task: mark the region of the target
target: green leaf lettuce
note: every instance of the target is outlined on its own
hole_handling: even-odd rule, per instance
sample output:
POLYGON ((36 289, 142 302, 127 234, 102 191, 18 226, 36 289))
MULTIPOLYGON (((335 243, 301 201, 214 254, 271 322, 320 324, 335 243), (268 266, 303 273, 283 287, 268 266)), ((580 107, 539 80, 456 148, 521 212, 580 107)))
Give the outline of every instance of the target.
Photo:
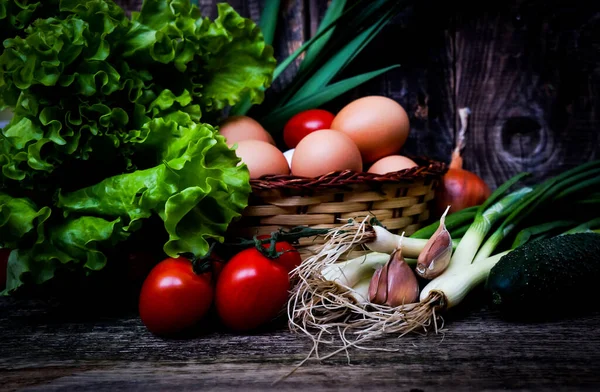
POLYGON ((58 270, 87 274, 104 268, 116 246, 126 248, 132 237, 159 223, 158 232, 165 255, 176 256, 182 253, 205 254, 211 241, 222 241, 229 225, 246 207, 250 191, 248 171, 209 122, 221 116, 224 109, 239 102, 243 94, 251 97, 254 103, 262 102, 264 89, 270 85, 275 65, 273 52, 255 23, 237 14, 229 5, 220 4, 214 21, 204 17, 188 0, 145 0, 140 12, 128 16, 111 0, 0 0, 0 29, 4 47, 0 57, 0 106, 10 106, 14 115, 0 135, 0 246, 14 249, 10 256, 6 294, 27 283, 41 284, 56 277, 58 270))

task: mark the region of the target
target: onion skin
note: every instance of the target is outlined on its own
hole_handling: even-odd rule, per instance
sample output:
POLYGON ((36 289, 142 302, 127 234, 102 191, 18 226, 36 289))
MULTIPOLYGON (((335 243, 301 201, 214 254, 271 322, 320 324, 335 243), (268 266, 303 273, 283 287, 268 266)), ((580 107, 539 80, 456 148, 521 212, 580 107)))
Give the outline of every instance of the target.
POLYGON ((444 212, 448 205, 450 205, 449 213, 453 213, 472 206, 480 205, 491 195, 491 191, 488 185, 477 175, 469 171, 460 168, 450 167, 436 190, 435 207, 435 213, 439 216, 444 212))

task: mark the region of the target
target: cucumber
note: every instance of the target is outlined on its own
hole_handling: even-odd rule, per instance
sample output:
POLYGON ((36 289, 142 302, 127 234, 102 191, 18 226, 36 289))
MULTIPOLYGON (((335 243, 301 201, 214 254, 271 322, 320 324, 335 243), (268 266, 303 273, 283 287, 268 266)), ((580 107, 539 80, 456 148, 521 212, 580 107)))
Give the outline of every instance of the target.
POLYGON ((518 247, 500 259, 490 272, 485 285, 494 306, 507 316, 520 319, 550 319, 568 315, 591 309, 595 309, 598 305, 597 288, 600 283, 600 234, 590 233, 577 233, 564 235, 528 243, 518 247))

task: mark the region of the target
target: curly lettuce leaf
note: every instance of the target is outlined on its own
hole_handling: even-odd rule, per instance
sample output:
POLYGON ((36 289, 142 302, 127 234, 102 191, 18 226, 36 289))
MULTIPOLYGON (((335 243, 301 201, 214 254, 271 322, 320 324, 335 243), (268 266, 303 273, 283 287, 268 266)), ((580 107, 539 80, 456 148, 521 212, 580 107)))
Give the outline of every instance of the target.
POLYGON ((260 103, 264 98, 264 89, 270 86, 276 62, 273 56, 273 48, 265 43, 261 30, 252 20, 242 17, 229 5, 224 3, 218 4, 218 17, 213 21, 207 18, 202 18, 197 8, 185 0, 146 0, 140 12, 132 15, 132 27, 124 42, 124 57, 133 62, 156 62, 157 85, 167 87, 179 94, 186 90, 193 98, 193 102, 205 111, 214 111, 221 110, 240 101, 242 96, 247 94, 254 103, 260 103), (162 64, 172 64, 177 72, 160 72, 167 69, 162 64))
POLYGON ((210 26, 206 34, 200 37, 200 44, 204 49, 201 66, 203 71, 198 82, 203 86, 200 99, 206 111, 221 110, 228 105, 232 106, 241 101, 242 97, 247 95, 252 103, 257 104, 262 102, 264 98, 264 89, 270 86, 276 62, 273 56, 273 48, 265 43, 263 35, 259 27, 253 21, 241 17, 232 7, 225 3, 219 3, 218 8, 218 17, 210 26))
POLYGON ((0 0, 0 42, 18 35, 31 23, 36 19, 45 18, 57 13, 59 0, 0 0))
POLYGON ((11 252, 8 263, 6 288, 3 294, 9 294, 27 282, 41 284, 53 278, 58 268, 70 270, 83 269, 88 272, 101 270, 107 264, 106 250, 127 239, 129 233, 123 230, 123 226, 120 219, 109 221, 101 218, 90 216, 68 218, 59 224, 51 225, 45 229, 51 234, 43 241, 39 241, 31 247, 25 247, 16 249, 11 252))
POLYGON ((37 208, 35 204, 30 199, 24 198, 14 198, 6 193, 0 192, 0 235, 2 247, 6 247, 12 249, 25 244, 41 243, 45 240, 43 225, 51 215, 51 209, 48 207, 37 208))
MULTIPOLYGON (((150 89, 152 77, 145 72, 132 69, 120 59, 119 54, 111 52, 127 30, 129 22, 122 9, 111 1, 97 0, 62 0, 55 16, 34 21, 22 34, 4 42, 5 49, 0 57, 0 93, 5 103, 13 107, 14 117, 2 132, 4 137, 0 141, 0 164, 3 174, 2 183, 6 186, 15 186, 14 181, 23 189, 46 190, 39 185, 56 182, 51 176, 56 169, 74 160, 88 160, 95 146, 114 145, 112 153, 118 155, 121 142, 130 127, 139 128, 149 119, 143 104, 155 98, 153 94, 144 94, 143 89, 150 89), (96 138, 107 138, 109 142, 93 140, 96 138), (125 96, 125 106, 119 96, 125 96)), ((106 151, 101 148, 97 153, 102 154, 106 151)), ((70 175, 70 181, 79 177, 70 175)), ((122 152, 131 155, 131 150, 122 152)))
POLYGON ((163 249, 168 255, 176 256, 180 253, 190 252, 199 255, 205 254, 209 247, 208 239, 223 241, 225 232, 232 220, 240 216, 247 203, 250 192, 249 175, 246 165, 238 165, 239 159, 212 126, 193 122, 187 114, 181 112, 178 116, 179 123, 173 120, 155 119, 145 125, 146 137, 141 139, 143 147, 150 156, 162 163, 157 166, 109 178, 95 185, 73 192, 60 194, 57 206, 67 214, 90 215, 123 219, 127 231, 136 231, 145 219, 156 213, 162 219, 169 238, 163 249))
POLYGON ((204 21, 198 8, 194 6, 187 0, 145 0, 140 11, 132 13, 132 27, 125 40, 124 51, 124 56, 135 58, 139 61, 150 63, 154 61, 165 64, 172 63, 178 71, 183 72, 199 50, 198 39, 204 21))
POLYGON ((263 100, 262 91, 270 84, 275 65, 271 46, 265 45, 260 29, 251 21, 241 17, 228 5, 218 5, 219 17, 213 21, 203 17, 187 0, 145 0, 141 11, 130 20, 112 0, 0 0, 0 34, 6 34, 0 59, 0 106, 9 105, 15 115, 0 136, 0 234, 0 245, 16 249, 11 255, 9 278, 11 291, 25 282, 42 283, 53 278, 58 269, 89 272, 104 268, 108 251, 141 227, 163 222, 165 231, 156 236, 164 240, 164 252, 173 256, 182 253, 205 254, 211 240, 222 241, 228 226, 246 207, 250 191, 248 170, 211 125, 199 123, 205 117, 218 116, 217 111, 238 102, 241 96, 251 96, 255 104, 263 100))

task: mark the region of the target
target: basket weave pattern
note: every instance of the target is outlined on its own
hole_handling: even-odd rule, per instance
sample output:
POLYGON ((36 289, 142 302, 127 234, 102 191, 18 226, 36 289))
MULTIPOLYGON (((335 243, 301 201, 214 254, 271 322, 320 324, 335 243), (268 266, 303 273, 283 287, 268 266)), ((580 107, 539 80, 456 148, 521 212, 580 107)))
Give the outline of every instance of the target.
MULTIPOLYGON (((255 235, 268 234, 281 228, 286 229, 298 226, 306 226, 316 228, 334 228, 344 224, 351 218, 359 219, 368 216, 374 216, 390 231, 396 233, 403 231, 408 235, 416 231, 429 216, 428 202, 434 198, 435 186, 446 170, 446 165, 439 162, 416 158, 418 167, 382 175, 349 171, 335 172, 316 178, 307 178, 291 176, 267 176, 259 179, 251 180, 252 190, 248 207, 244 210, 242 218, 230 226, 229 235, 248 238, 255 235)), ((321 243, 323 239, 313 238, 303 238, 298 245, 299 249, 321 243)))

